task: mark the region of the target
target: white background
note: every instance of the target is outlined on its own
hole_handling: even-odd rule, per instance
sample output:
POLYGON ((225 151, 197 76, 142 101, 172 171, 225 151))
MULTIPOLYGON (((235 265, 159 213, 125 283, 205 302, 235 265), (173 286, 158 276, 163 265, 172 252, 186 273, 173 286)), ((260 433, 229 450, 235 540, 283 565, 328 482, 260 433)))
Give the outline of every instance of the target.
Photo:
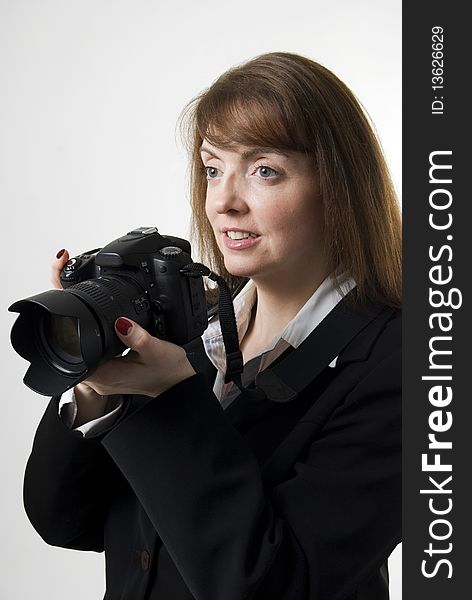
MULTIPOLYGON (((401 178, 401 1, 302 0, 240 1, 74 0, 0 0, 0 98, 1 306, 2 423, 0 436, 1 478, 0 600, 86 600, 104 596, 103 556, 47 547, 28 523, 22 505, 22 477, 34 432, 47 401, 21 384, 26 364, 9 346, 9 332, 15 316, 6 310, 13 301, 49 288, 49 263, 57 251, 66 246, 74 254, 105 243, 139 225, 157 225, 161 232, 186 237, 188 230, 187 160, 182 144, 178 143, 175 126, 182 107, 228 67, 266 51, 300 52, 322 63, 343 79, 366 107, 379 133, 398 191, 401 178)), ((400 548, 391 559, 392 599, 401 599, 400 548)))

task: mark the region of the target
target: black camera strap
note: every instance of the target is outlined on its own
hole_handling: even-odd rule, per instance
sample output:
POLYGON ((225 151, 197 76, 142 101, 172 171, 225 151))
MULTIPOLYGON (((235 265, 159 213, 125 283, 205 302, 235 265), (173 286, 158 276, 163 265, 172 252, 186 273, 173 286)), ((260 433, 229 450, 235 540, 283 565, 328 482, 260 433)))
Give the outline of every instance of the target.
POLYGON ((212 271, 204 265, 199 263, 192 263, 186 266, 180 271, 185 275, 192 277, 198 277, 205 276, 217 283, 219 291, 218 310, 220 323, 226 355, 226 364, 225 383, 232 381, 244 394, 255 399, 263 399, 267 396, 264 391, 258 388, 248 388, 243 386, 241 376, 244 366, 242 353, 240 349, 235 315, 231 292, 224 278, 212 271))

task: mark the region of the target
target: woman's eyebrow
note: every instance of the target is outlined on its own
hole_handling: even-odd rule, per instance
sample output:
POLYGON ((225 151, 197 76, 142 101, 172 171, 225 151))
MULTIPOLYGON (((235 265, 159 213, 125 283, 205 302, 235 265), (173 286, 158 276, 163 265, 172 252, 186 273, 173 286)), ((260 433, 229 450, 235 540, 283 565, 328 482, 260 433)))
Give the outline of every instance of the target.
POLYGON ((202 153, 204 152, 216 158, 220 158, 218 156, 213 150, 202 144, 202 145, 200 148, 200 153, 202 153))
MULTIPOLYGON (((243 160, 249 159, 258 154, 276 154, 284 156, 288 159, 288 154, 279 149, 272 147, 255 147, 241 152, 240 151, 240 155, 243 160)), ((213 150, 202 144, 199 152, 204 152, 216 158, 219 158, 217 154, 213 150)))
POLYGON ((245 160, 251 158, 255 155, 262 154, 276 154, 284 156, 288 158, 288 154, 279 149, 272 147, 254 147, 256 148, 251 148, 247 150, 240 153, 241 157, 245 160))

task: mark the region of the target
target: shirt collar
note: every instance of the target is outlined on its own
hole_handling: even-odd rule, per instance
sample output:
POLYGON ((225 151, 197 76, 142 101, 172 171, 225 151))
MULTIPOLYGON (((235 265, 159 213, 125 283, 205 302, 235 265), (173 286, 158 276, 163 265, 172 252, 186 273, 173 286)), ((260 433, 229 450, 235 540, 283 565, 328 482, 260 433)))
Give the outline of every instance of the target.
MULTIPOLYGON (((282 340, 294 348, 298 347, 347 293, 355 286, 354 279, 347 277, 339 277, 341 291, 337 288, 335 279, 329 275, 321 284, 300 310, 286 326, 282 332, 274 337, 261 353, 262 355, 272 351, 277 345, 282 340)), ((252 310, 256 301, 257 293, 255 285, 250 279, 243 289, 233 301, 239 338, 243 338, 249 325, 252 310)), ((219 371, 226 371, 226 357, 219 320, 217 319, 211 322, 202 337, 207 355, 219 371)))

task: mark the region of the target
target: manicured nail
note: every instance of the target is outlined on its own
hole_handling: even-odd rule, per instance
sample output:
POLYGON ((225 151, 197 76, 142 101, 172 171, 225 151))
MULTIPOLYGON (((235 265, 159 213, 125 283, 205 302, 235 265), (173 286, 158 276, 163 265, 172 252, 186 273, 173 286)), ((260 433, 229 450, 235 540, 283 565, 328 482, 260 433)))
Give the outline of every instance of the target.
POLYGON ((126 319, 122 317, 118 318, 115 324, 116 325, 116 329, 124 336, 128 335, 128 334, 132 328, 132 323, 126 319))
POLYGON ((61 249, 56 255, 56 258, 59 259, 62 257, 65 251, 65 249, 61 249))

